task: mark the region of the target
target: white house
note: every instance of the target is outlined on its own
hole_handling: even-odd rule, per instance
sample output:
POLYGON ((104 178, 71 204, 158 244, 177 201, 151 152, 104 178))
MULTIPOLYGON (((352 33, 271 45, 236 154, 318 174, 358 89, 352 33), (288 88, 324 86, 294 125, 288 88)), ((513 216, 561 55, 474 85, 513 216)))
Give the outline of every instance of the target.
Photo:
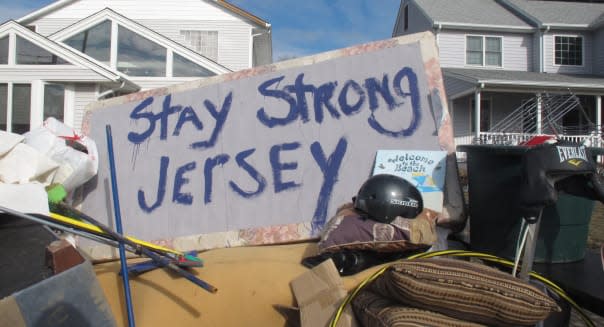
POLYGON ((602 97, 604 93, 604 3, 521 0, 402 0, 393 33, 394 37, 422 31, 432 31, 436 36, 449 106, 453 119, 457 144, 466 144, 472 141, 487 142, 502 132, 521 138, 535 134, 556 132, 566 138, 579 141, 589 137, 599 142, 600 138, 592 134, 601 134, 602 118, 602 97), (573 107, 581 110, 563 111, 573 107), (573 95, 572 99, 563 95, 573 95))
POLYGON ((272 62, 271 24, 223 0, 59 0, 15 21, 8 21, 0 25, 0 130, 22 133, 38 126, 48 117, 52 116, 79 130, 85 109, 90 102, 118 95, 169 85, 266 64, 272 62))

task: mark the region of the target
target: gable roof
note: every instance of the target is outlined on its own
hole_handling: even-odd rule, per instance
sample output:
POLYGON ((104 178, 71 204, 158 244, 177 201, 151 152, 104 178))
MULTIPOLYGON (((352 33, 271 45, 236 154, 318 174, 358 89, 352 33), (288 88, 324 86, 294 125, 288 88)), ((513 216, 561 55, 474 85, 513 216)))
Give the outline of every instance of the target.
POLYGON ((505 0, 514 10, 518 10, 523 14, 531 17, 541 26, 546 26, 566 28, 588 28, 599 20, 604 13, 604 3, 567 2, 557 1, 547 1, 535 0, 531 1, 523 0, 505 0))
MULTIPOLYGON (((267 22, 256 16, 224 0, 198 0, 201 1, 205 1, 216 4, 239 17, 251 22, 259 27, 265 28, 269 29, 271 25, 267 22)), ((58 0, 29 14, 18 19, 17 22, 24 24, 39 18, 80 0, 58 0)))
POLYGON ((12 32, 16 34, 44 49, 54 54, 73 64, 89 69, 101 76, 111 81, 118 82, 123 82, 127 84, 135 90, 139 89, 137 85, 129 81, 122 73, 112 70, 97 62, 89 59, 83 56, 78 52, 65 45, 55 42, 26 28, 12 19, 0 25, 0 37, 12 32))
POLYGON ((483 29, 530 30, 534 28, 521 18, 500 5, 498 1, 494 0, 414 0, 418 7, 426 16, 430 18, 436 27, 443 26, 457 28, 481 27, 483 29))
MULTIPOLYGON (((169 48, 191 61, 217 74, 231 72, 231 70, 216 62, 146 27, 108 8, 106 8, 98 12, 71 25, 50 35, 49 38, 56 41, 62 41, 95 25, 108 19, 116 22, 120 25, 129 29, 149 39, 166 48, 169 48)), ((87 57, 89 57, 85 54, 81 54, 87 57)))

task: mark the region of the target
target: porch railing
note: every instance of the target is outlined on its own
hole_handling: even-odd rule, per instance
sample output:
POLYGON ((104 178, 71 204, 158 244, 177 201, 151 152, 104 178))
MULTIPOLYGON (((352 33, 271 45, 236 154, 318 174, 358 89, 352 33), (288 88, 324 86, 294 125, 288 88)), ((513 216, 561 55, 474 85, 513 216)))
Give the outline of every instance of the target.
MULTIPOLYGON (((481 132, 478 140, 474 135, 458 136, 455 137, 456 145, 485 144, 514 145, 518 145, 536 136, 535 134, 517 133, 503 133, 481 132)), ((600 135, 595 134, 591 135, 562 135, 558 138, 568 141, 578 143, 584 143, 592 147, 602 147, 604 144, 600 135)))
MULTIPOLYGON (((519 145, 537 135, 534 134, 518 133, 505 133, 485 132, 481 132, 478 140, 474 135, 456 136, 455 138, 455 142, 457 146, 461 145, 482 144, 515 145, 519 145)), ((589 135, 563 135, 559 136, 560 139, 577 143, 583 143, 591 147, 604 147, 604 143, 602 139, 602 135, 598 135, 594 133, 589 135)), ((465 157, 465 153, 457 152, 458 158, 463 160, 465 157)), ((604 159, 601 155, 597 161, 604 164, 604 159)))

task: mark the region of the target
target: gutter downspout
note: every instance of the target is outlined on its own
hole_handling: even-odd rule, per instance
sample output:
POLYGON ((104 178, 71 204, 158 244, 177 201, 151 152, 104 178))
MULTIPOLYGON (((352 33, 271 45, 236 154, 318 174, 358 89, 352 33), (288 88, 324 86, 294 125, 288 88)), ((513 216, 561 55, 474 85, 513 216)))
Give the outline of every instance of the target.
POLYGON ((113 94, 122 89, 125 87, 126 82, 127 81, 123 80, 121 81, 121 85, 117 88, 110 89, 102 93, 97 96, 97 100, 101 100, 105 98, 107 96, 113 94))
POLYGON ((442 29, 442 23, 435 23, 433 29, 434 27, 434 32, 436 40, 437 47, 439 48, 440 41, 439 38, 440 33, 442 29))
POLYGON ((545 67, 544 58, 544 37, 546 33, 550 30, 550 26, 546 24, 545 29, 542 26, 539 30, 539 67, 538 72, 541 73, 545 72, 545 70, 544 65, 545 67))

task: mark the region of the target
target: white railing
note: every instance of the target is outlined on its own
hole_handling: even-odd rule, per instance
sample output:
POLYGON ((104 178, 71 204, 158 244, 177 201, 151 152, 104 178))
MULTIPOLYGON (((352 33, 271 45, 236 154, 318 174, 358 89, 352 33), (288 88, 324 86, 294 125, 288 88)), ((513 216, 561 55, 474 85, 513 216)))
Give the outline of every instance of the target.
MULTIPOLYGON (((537 135, 532 134, 514 133, 502 133, 480 132, 480 139, 477 140, 474 135, 456 136, 455 138, 456 146, 462 145, 481 144, 517 145, 537 135)), ((563 135, 558 138, 568 141, 578 143, 583 143, 591 147, 597 147, 602 148, 604 145, 601 135, 594 134, 592 135, 563 135)), ((457 152, 456 154, 459 162, 465 162, 466 158, 466 152, 457 152)), ((604 165, 604 156, 598 156, 597 161, 600 165, 604 165)))
MULTIPOLYGON (((456 136, 455 139, 456 145, 485 144, 514 145, 518 145, 536 136, 535 134, 517 133, 502 133, 480 132, 480 139, 476 139, 474 135, 456 136)), ((596 134, 591 135, 563 135, 559 136, 560 139, 577 143, 584 143, 594 147, 602 147, 603 145, 602 138, 596 134)))

